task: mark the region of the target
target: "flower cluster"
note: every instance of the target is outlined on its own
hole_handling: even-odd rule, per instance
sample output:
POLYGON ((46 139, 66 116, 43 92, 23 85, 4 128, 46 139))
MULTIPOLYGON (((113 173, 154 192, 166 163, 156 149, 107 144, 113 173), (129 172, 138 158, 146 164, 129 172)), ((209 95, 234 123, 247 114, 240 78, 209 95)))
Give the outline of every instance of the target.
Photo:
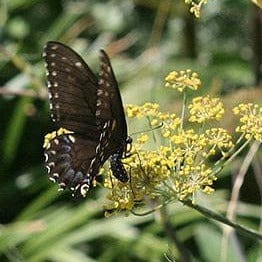
POLYGON ((182 92, 187 88, 194 90, 196 90, 200 87, 201 83, 197 73, 193 72, 190 69, 184 70, 178 72, 176 71, 171 71, 165 79, 166 82, 165 87, 170 88, 172 88, 177 90, 180 92, 182 92))
POLYGON ((48 148, 49 145, 51 140, 52 140, 56 137, 64 134, 72 134, 73 132, 68 130, 64 128, 60 128, 57 130, 52 132, 45 135, 44 139, 44 143, 43 148, 48 148))
POLYGON ((220 120, 222 117, 225 111, 223 107, 223 105, 219 98, 211 98, 208 96, 204 97, 197 97, 192 100, 192 105, 191 103, 188 107, 190 115, 189 121, 191 122, 195 122, 202 123, 212 119, 216 120, 220 120))
POLYGON ((130 210, 138 203, 144 203, 149 200, 162 198, 168 196, 182 201, 189 198, 193 199, 194 195, 197 191, 201 191, 205 193, 209 193, 213 192, 212 185, 216 178, 213 172, 213 169, 208 166, 209 157, 217 153, 222 155, 233 146, 230 135, 223 128, 213 128, 199 133, 192 129, 180 129, 181 119, 172 113, 161 112, 159 105, 147 103, 141 106, 133 105, 128 105, 126 108, 127 115, 139 119, 144 118, 149 118, 148 125, 153 130, 148 134, 141 134, 134 140, 132 149, 131 156, 123 160, 130 175, 130 181, 127 183, 123 183, 112 177, 111 171, 105 172, 106 178, 104 186, 110 190, 108 197, 109 202, 106 206, 106 209, 123 210, 130 210))
POLYGON ((146 103, 142 106, 143 107, 130 104, 126 105, 126 112, 128 117, 131 118, 139 118, 155 116, 159 111, 159 105, 155 103, 146 103))
POLYGON ((200 12, 203 5, 207 3, 207 0, 199 0, 197 4, 195 1, 191 0, 185 0, 186 5, 187 4, 190 4, 191 5, 190 12, 194 14, 195 16, 195 17, 199 18, 200 16, 200 12))
POLYGON ((177 175, 176 182, 174 185, 174 190, 178 192, 179 192, 179 199, 182 200, 187 199, 189 194, 193 194, 200 190, 201 190, 205 193, 211 193, 213 192, 213 188, 211 187, 214 181, 217 179, 216 176, 212 175, 212 169, 207 167, 205 164, 195 166, 193 165, 186 165, 181 168, 177 175))
MULTIPOLYGON (((193 98, 189 104, 184 98, 181 117, 173 113, 161 111, 160 106, 154 103, 146 103, 140 106, 130 104, 126 106, 126 113, 128 117, 140 121, 145 118, 147 132, 134 137, 133 145, 129 156, 122 160, 129 175, 128 183, 123 183, 112 176, 110 169, 105 169, 104 173, 105 179, 104 186, 109 192, 107 196, 108 202, 105 206, 107 210, 131 210, 138 205, 159 201, 163 202, 168 199, 176 199, 182 201, 189 200, 194 201, 195 194, 200 191, 207 194, 214 192, 213 184, 222 168, 240 151, 234 148, 243 148, 233 143, 231 135, 223 128, 202 124, 210 120, 219 121, 226 112, 220 99, 206 96, 193 98), (211 157, 215 161, 210 164, 211 157), (193 126, 190 122, 194 122, 193 126)), ((244 105, 242 104, 234 108, 234 113, 241 116, 240 121, 241 125, 237 128, 237 132, 241 132, 247 139, 252 138, 262 140, 262 109, 257 105, 250 104, 244 105)), ((200 87, 201 82, 196 74, 188 70, 179 72, 173 71, 166 78, 166 87, 171 87, 181 92, 188 88, 196 90, 200 87)), ((237 144, 242 140, 238 139, 237 144)))
POLYGON ((249 103, 247 104, 241 104, 237 106, 233 109, 233 113, 236 115, 240 115, 241 116, 240 121, 241 125, 236 128, 236 132, 239 132, 245 134, 245 139, 253 138, 256 140, 262 140, 262 107, 260 107, 256 104, 249 103))
POLYGON ((155 199, 159 194, 158 190, 159 190, 163 182, 171 175, 171 171, 174 166, 174 161, 171 160, 171 156, 167 157, 165 147, 162 147, 158 150, 151 150, 149 151, 140 149, 138 152, 135 148, 135 152, 128 158, 123 161, 129 169, 130 179, 129 183, 123 183, 112 177, 110 173, 107 173, 107 178, 106 178, 104 186, 111 189, 108 198, 110 201, 106 207, 106 209, 122 209, 129 210, 133 208, 136 203, 143 201, 146 199, 155 199))
POLYGON ((216 149, 220 149, 219 150, 223 155, 234 146, 232 140, 232 138, 225 129, 221 128, 212 128, 205 131, 205 135, 208 142, 208 145, 211 146, 211 150, 209 150, 210 154, 217 154, 216 149))

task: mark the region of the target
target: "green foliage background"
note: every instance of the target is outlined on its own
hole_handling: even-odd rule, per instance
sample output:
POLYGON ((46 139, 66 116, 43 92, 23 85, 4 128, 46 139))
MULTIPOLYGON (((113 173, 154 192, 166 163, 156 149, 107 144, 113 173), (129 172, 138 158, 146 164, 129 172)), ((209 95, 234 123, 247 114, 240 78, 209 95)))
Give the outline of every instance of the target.
MULTIPOLYGON (((242 101, 261 101, 261 90, 254 88, 255 78, 252 68, 252 47, 251 30, 252 6, 248 1, 240 0, 235 1, 221 0, 209 1, 203 10, 201 20, 192 19, 183 1, 147 1, 143 0, 109 1, 60 0, 56 1, 2 0, 0 4, 0 97, 0 230, 0 261, 168 261, 179 257, 177 246, 168 232, 173 231, 189 253, 192 261, 217 261, 221 253, 220 246, 222 235, 221 224, 208 220, 197 212, 179 204, 168 205, 167 216, 172 227, 167 230, 163 217, 159 212, 143 217, 121 214, 105 219, 102 208, 105 192, 97 186, 85 200, 74 200, 67 192, 63 193, 57 192, 57 187, 48 181, 43 164, 43 152, 42 145, 44 135, 55 128, 50 119, 46 92, 43 62, 41 56, 43 45, 49 40, 62 41, 77 50, 94 69, 98 68, 98 49, 105 48, 110 51, 113 66, 120 84, 122 95, 125 103, 140 103, 148 101, 160 103, 164 109, 177 112, 181 103, 180 98, 173 92, 162 89, 164 76, 171 70, 177 70, 189 68, 199 73, 203 82, 202 94, 222 95, 226 104, 231 107, 242 101), (194 27, 194 33, 187 29, 191 22, 194 27)), ((250 170, 242 192, 238 210, 239 222, 258 230, 261 215, 260 204, 261 192, 254 175, 255 170, 250 170)), ((227 203, 231 187, 231 176, 238 168, 242 160, 240 160, 226 170, 216 184, 217 192, 212 196, 201 196, 200 200, 203 205, 222 212, 226 211, 227 203)), ((228 261, 262 261, 262 250, 260 244, 251 239, 238 235, 236 239, 230 239, 228 261)), ((223 123, 233 131, 233 120, 228 116, 223 123)), ((129 122, 130 133, 138 131, 134 123, 129 122)))

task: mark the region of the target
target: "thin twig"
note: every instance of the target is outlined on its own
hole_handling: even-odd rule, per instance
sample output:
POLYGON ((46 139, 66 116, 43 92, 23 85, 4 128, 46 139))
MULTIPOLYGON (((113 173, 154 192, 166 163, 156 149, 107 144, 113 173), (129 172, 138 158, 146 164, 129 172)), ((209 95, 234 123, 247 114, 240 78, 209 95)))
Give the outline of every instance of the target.
POLYGON ((159 4, 157 10, 156 17, 155 17, 153 26, 150 38, 149 37, 148 46, 150 47, 155 46, 160 42, 162 35, 164 31, 164 27, 167 20, 170 12, 171 12, 172 1, 168 0, 163 0, 165 1, 159 1, 159 4))
POLYGON ((46 92, 42 92, 40 93, 30 89, 22 90, 13 90, 8 87, 0 87, 0 95, 7 96, 23 96, 36 98, 45 99, 47 98, 47 94, 46 92))
POLYGON ((133 208, 131 211, 132 214, 136 216, 145 216, 151 214, 157 210, 160 210, 158 209, 162 208, 168 204, 174 201, 175 199, 173 198, 171 198, 169 199, 155 207, 147 211, 143 212, 136 212, 133 208))
POLYGON ((187 102, 187 98, 186 91, 184 91, 183 94, 183 102, 181 116, 181 120, 180 127, 181 131, 183 129, 183 125, 185 120, 185 111, 187 102))
MULTIPOLYGON (((233 159, 243 151, 241 150, 245 150, 243 149, 248 145, 252 138, 250 138, 244 142, 237 151, 234 152, 226 161, 221 164, 221 166, 215 168, 213 172, 212 171, 212 175, 217 175, 228 163, 232 162, 233 159)), ((219 160, 218 162, 220 162, 219 160)))
POLYGON ((111 57, 112 55, 112 57, 119 53, 120 53, 126 50, 132 46, 136 43, 138 38, 137 34, 133 32, 130 32, 121 38, 115 41, 112 41, 106 48, 106 50, 111 57))
POLYGON ((232 192, 231 199, 228 206, 227 217, 232 220, 235 220, 236 218, 236 212, 237 202, 239 197, 240 189, 243 183, 244 179, 244 178, 253 159, 261 143, 257 141, 255 141, 252 145, 248 153, 245 158, 241 167, 238 174, 237 175, 234 184, 232 192))
MULTIPOLYGON (((245 176, 247 173, 249 167, 260 145, 260 142, 256 141, 252 144, 252 145, 248 153, 245 158, 241 167, 235 179, 232 191, 231 198, 229 202, 227 210, 227 214, 226 216, 229 220, 234 221, 236 220, 236 214, 238 201, 241 187, 242 187, 244 180, 245 176)), ((222 262, 227 261, 227 257, 229 240, 230 235, 232 234, 234 229, 232 228, 227 227, 223 227, 223 235, 221 247, 221 257, 220 261, 222 262)))
MULTIPOLYGON (((254 170, 255 177, 257 184, 260 195, 260 199, 261 205, 262 207, 262 180, 261 176, 262 172, 262 166, 261 159, 259 155, 260 154, 256 154, 252 163, 252 166, 254 170)), ((260 221, 259 232, 261 232, 262 230, 262 208, 260 208, 260 221)))

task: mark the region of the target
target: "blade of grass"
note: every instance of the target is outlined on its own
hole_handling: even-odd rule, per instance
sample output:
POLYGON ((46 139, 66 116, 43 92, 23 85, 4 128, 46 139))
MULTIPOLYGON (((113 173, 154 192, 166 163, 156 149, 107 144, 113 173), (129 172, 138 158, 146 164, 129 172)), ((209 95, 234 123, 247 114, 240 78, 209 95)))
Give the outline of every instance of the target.
POLYGON ((26 114, 26 110, 32 99, 31 97, 21 97, 18 102, 11 118, 10 119, 8 126, 6 130, 5 136, 3 140, 3 156, 2 154, 3 161, 3 171, 5 174, 5 172, 10 166, 15 158, 17 150, 26 122, 27 115, 26 114))

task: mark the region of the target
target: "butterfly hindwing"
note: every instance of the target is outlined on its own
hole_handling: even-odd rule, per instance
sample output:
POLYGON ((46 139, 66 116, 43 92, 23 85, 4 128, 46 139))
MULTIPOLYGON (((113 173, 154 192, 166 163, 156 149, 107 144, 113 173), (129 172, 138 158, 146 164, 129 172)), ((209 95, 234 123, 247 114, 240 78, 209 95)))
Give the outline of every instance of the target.
POLYGON ((65 189, 67 188, 74 192, 74 195, 84 195, 92 185, 99 171, 100 166, 104 163, 104 158, 99 149, 99 142, 82 137, 73 133, 68 134, 63 134, 55 136, 46 146, 45 153, 46 166, 48 170, 48 174, 51 181, 58 183, 61 189, 65 189))

